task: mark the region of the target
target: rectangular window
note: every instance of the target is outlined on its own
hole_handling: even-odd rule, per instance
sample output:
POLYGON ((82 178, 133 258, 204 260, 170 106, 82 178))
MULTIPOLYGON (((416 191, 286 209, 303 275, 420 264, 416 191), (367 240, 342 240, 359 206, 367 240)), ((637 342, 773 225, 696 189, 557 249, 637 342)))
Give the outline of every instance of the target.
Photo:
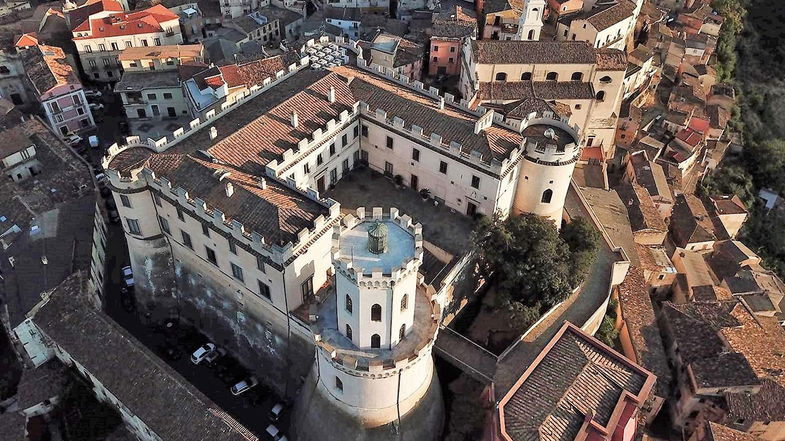
POLYGON ((58 113, 61 111, 57 102, 53 102, 51 103, 50 104, 51 112, 54 113, 58 113))
POLYGON ((271 296, 269 286, 268 286, 264 283, 262 281, 258 281, 259 290, 259 294, 263 297, 271 300, 271 296))
POLYGON ((335 184, 337 181, 337 168, 336 170, 335 168, 330 171, 330 184, 335 184))
POLYGON ((74 105, 79 106, 82 104, 82 100, 80 96, 81 95, 75 94, 77 95, 72 95, 72 98, 74 105))
POLYGON ((160 38, 156 38, 155 37, 154 42, 156 46, 160 46, 161 44, 161 42, 160 38))
POLYGON ((420 152, 417 148, 413 148, 412 151, 412 159, 415 161, 419 161, 420 157, 420 152))
POLYGON ((231 266, 233 277, 238 280, 244 283, 244 279, 243 272, 242 268, 237 265, 231 262, 231 266))
POLYGON ((156 100, 157 98, 156 94, 155 94, 149 93, 151 94, 147 94, 147 98, 150 100, 156 100))
POLYGON ((342 163, 342 170, 344 173, 348 171, 349 169, 349 161, 348 159, 344 159, 342 163))
POLYGON ((161 227, 164 232, 168 234, 170 233, 170 230, 168 220, 164 218, 159 216, 159 219, 161 227))
POLYGON ((210 232, 209 228, 206 224, 202 224, 202 231, 204 236, 209 237, 210 237, 210 232))
POLYGON ((433 50, 434 52, 438 52, 439 50, 439 46, 433 46, 433 50))
POLYGON ((172 94, 170 93, 164 93, 163 96, 163 98, 169 100, 173 98, 172 94))
POLYGON ((118 44, 114 42, 112 44, 111 42, 111 46, 112 50, 119 50, 118 44))
POLYGON ((99 43, 98 46, 98 50, 104 52, 102 51, 106 51, 106 49, 105 44, 101 43, 99 43))
POLYGON ((141 235, 141 232, 138 221, 137 219, 132 219, 126 218, 126 222, 128 229, 129 233, 137 235, 141 235))
POLYGON ((453 45, 453 47, 450 47, 450 52, 453 53, 457 50, 456 49, 453 45))
POLYGON ((162 207, 162 204, 160 196, 156 193, 153 193, 153 196, 154 202, 158 207, 162 207))
POLYGON ((478 176, 474 176, 473 174, 471 181, 471 187, 478 189, 479 187, 480 182, 480 178, 478 176))
POLYGON ((321 153, 317 155, 317 166, 322 164, 323 162, 323 157, 321 153))
POLYGON ((131 208, 131 204, 129 199, 127 195, 122 194, 120 195, 121 203, 124 207, 131 208))
POLYGON ((181 230, 181 234, 183 242, 184 245, 189 248, 193 250, 192 240, 190 235, 184 231, 181 230))
POLYGON ((443 161, 440 161, 439 169, 440 173, 445 174, 447 173, 447 163, 443 161))
POLYGON ((206 251, 206 255, 209 262, 216 266, 218 266, 217 258, 216 254, 214 250, 208 247, 205 247, 206 251))
POLYGON ((265 267, 263 259, 261 256, 256 256, 256 261, 257 269, 263 273, 265 273, 265 267))
POLYGON ((92 49, 90 45, 85 45, 84 48, 85 52, 88 53, 92 53, 92 49))
POLYGON ((313 278, 311 277, 304 282, 303 282, 301 286, 303 298, 305 299, 309 298, 313 296, 313 278))
POLYGON ((357 138, 359 133, 359 128, 358 126, 354 126, 353 129, 353 138, 357 138))
POLYGON ((180 221, 184 221, 184 216, 182 210, 179 208, 177 208, 177 216, 180 221))
POLYGON ((346 147, 346 146, 348 143, 348 136, 349 135, 345 134, 342 137, 342 147, 346 147))
POLYGON ((146 39, 143 39, 141 40, 142 46, 148 46, 148 43, 146 39))
POLYGON ((232 254, 237 255, 237 252, 236 245, 233 241, 229 240, 228 242, 229 246, 229 249, 232 254))
POLYGON ((362 136, 363 137, 367 138, 368 136, 368 126, 367 126, 363 124, 361 128, 361 132, 362 136))
POLYGON ((386 147, 390 149, 393 149, 393 138, 392 138, 389 136, 387 136, 386 139, 386 147))
POLYGON ((310 171, 310 165, 307 163, 306 162, 303 166, 303 171, 306 176, 310 171))
POLYGON ((81 116, 81 115, 85 115, 83 114, 85 113, 83 108, 82 107, 78 107, 80 108, 77 108, 77 114, 81 116))
POLYGON ((103 58, 102 61, 105 67, 109 67, 111 63, 111 60, 108 58, 103 58))
POLYGON ((88 62, 89 66, 94 68, 95 66, 96 68, 96 61, 93 59, 92 59, 88 60, 88 62))
POLYGON ((330 145, 329 152, 330 156, 333 156, 335 154, 336 148, 335 143, 333 143, 330 145))
POLYGON ((128 48, 132 47, 132 42, 133 41, 127 40, 125 42, 125 47, 128 48))

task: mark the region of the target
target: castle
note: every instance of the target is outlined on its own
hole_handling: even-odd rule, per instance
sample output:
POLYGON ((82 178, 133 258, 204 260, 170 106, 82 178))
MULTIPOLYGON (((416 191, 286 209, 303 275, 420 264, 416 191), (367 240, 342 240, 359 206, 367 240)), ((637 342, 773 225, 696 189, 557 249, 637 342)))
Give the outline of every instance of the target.
POLYGON ((340 203, 323 195, 361 163, 414 190, 426 189, 433 202, 457 212, 454 216, 539 214, 559 224, 573 169, 580 157, 582 132, 553 102, 533 98, 511 118, 401 77, 369 69, 361 58, 357 67, 343 66, 327 71, 309 69, 307 58, 276 74, 246 96, 174 132, 174 140, 129 138, 126 146, 113 146, 104 164, 123 224, 136 281, 138 301, 154 319, 175 315, 190 320, 217 341, 226 341, 230 350, 248 365, 257 368, 280 393, 300 396, 293 427, 297 439, 392 439, 428 439, 438 436, 442 405, 431 353, 452 282, 462 273, 465 260, 457 259, 434 279, 424 267, 424 241, 429 240, 416 220, 392 207, 369 207, 342 214, 340 203))

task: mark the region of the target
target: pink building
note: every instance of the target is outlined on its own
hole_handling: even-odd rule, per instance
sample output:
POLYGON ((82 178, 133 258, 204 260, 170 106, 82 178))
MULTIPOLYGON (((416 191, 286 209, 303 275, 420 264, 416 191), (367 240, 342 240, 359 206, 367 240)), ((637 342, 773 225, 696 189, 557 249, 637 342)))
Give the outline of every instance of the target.
POLYGON ((88 106, 81 83, 78 77, 72 68, 67 62, 63 50, 58 47, 39 45, 23 51, 21 55, 27 78, 34 94, 41 105, 47 120, 52 129, 62 136, 94 126, 95 122, 88 106))
POLYGON ((459 75, 461 70, 461 46, 464 38, 476 38, 477 32, 477 23, 474 11, 459 6, 455 6, 434 16, 433 20, 428 69, 428 75, 459 75))
POLYGON ((492 441, 629 441, 634 439, 639 412, 649 398, 656 379, 654 375, 570 323, 566 322, 559 331, 500 401, 492 419, 493 425, 486 439, 492 441))

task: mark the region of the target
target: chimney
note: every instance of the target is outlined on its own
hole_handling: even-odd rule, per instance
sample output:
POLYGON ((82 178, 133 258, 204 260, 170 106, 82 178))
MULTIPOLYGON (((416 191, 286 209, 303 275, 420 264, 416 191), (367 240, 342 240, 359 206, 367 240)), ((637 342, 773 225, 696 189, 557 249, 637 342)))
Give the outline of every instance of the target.
POLYGON ((299 121, 297 112, 293 110, 291 113, 291 124, 293 128, 297 128, 299 124, 299 121))
POLYGON ((328 93, 328 100, 330 103, 334 103, 335 101, 335 88, 332 86, 331 86, 328 93))
POLYGON ((233 185, 231 182, 227 182, 225 185, 225 189, 226 195, 227 197, 231 197, 233 194, 234 190, 233 185))
POLYGON ((440 97, 439 102, 439 109, 442 110, 444 109, 445 105, 445 101, 444 97, 440 97))
POLYGON ((215 139, 217 136, 217 131, 216 127, 212 126, 214 127, 210 127, 209 135, 211 140, 215 139))
POLYGON ((267 183, 265 178, 261 177, 260 176, 258 183, 260 189, 265 190, 267 187, 267 183))

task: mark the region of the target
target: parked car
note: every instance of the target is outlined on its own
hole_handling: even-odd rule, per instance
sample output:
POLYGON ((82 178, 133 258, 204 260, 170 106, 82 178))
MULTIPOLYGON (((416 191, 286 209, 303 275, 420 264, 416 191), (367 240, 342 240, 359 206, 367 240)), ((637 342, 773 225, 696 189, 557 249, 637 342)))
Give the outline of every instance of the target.
POLYGON ((273 441, 286 441, 287 439, 286 437, 281 430, 278 429, 275 425, 271 424, 266 428, 266 432, 270 437, 273 441))
POLYGON ((222 348, 217 348, 217 349, 209 353, 204 359, 208 364, 211 364, 218 359, 223 356, 226 355, 226 350, 222 348))
POLYGON ((255 376, 251 376, 247 378, 238 382, 230 388, 231 393, 236 396, 241 394, 249 390, 258 385, 258 380, 255 376))
POLYGON ((269 419, 274 422, 278 421, 280 418, 285 409, 285 407, 284 403, 280 403, 275 404, 271 410, 269 414, 269 419))
POLYGON ((66 143, 72 147, 74 147, 78 145, 82 142, 83 138, 81 136, 74 134, 68 134, 65 139, 66 143))
POLYGON ((88 137, 88 141, 91 148, 97 148, 100 146, 100 142, 99 139, 96 135, 92 135, 88 137))
POLYGON ((84 91, 84 95, 90 100, 100 99, 102 97, 102 93, 100 91, 91 89, 85 89, 84 91))
POLYGON ((132 270, 130 266, 125 266, 127 267, 123 267, 121 271, 124 282, 127 288, 133 288, 135 284, 135 283, 132 270))
POLYGON ((216 350, 216 346, 212 343, 208 342, 197 349, 192 353, 191 360, 193 363, 197 365, 206 359, 208 355, 216 350))
POLYGON ((90 103, 89 106, 90 110, 94 112, 97 111, 101 111, 104 109, 104 105, 101 103, 90 103))
POLYGON ((120 218, 119 213, 115 210, 109 210, 108 212, 109 218, 111 223, 116 224, 120 222, 120 218))

